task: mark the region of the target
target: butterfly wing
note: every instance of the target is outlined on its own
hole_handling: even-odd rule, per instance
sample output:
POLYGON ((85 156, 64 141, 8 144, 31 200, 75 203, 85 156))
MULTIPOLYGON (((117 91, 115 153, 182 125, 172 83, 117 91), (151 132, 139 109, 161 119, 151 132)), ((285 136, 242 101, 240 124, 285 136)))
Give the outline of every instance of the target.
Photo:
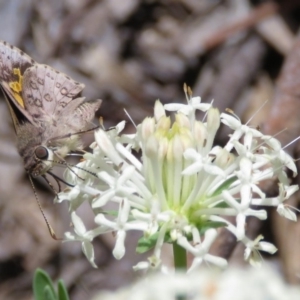
POLYGON ((23 89, 22 94, 24 101, 24 105, 26 109, 36 122, 42 121, 55 122, 62 111, 84 88, 84 84, 77 82, 66 75, 46 65, 36 64, 26 70, 23 77, 23 89))
POLYGON ((19 116, 17 116, 18 113, 15 108, 17 108, 20 116, 24 117, 33 124, 32 116, 25 110, 24 102, 22 97, 23 79, 23 74, 28 68, 33 66, 36 62, 29 56, 17 48, 11 45, 4 41, 0 41, 0 82, 1 86, 4 91, 5 95, 5 99, 8 105, 14 124, 15 130, 19 127, 19 116))
POLYGON ((52 167, 55 161, 59 161, 63 158, 71 151, 79 149, 81 146, 79 135, 73 134, 86 129, 88 123, 90 123, 96 110, 100 107, 101 100, 85 102, 83 98, 76 98, 79 93, 84 89, 84 84, 75 81, 66 75, 48 66, 37 63, 27 55, 17 48, 5 42, 0 41, 0 84, 9 108, 14 124, 18 139, 18 150, 24 161, 25 169, 34 177, 47 173, 52 167), (44 150, 41 155, 40 149, 44 150))
POLYGON ((86 129, 87 129, 95 115, 95 113, 99 108, 101 104, 102 100, 85 101, 85 98, 76 98, 67 105, 61 112, 58 119, 58 123, 63 125, 60 128, 60 135, 71 133, 77 133, 86 129))

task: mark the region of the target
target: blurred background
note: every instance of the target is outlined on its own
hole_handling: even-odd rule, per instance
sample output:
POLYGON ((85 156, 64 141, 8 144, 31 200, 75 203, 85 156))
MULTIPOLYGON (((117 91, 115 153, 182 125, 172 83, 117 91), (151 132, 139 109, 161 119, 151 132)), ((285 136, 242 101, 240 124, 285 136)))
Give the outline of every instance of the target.
MULTIPOLYGON (((136 124, 152 114, 154 101, 159 98, 163 103, 174 102, 184 102, 183 84, 187 83, 192 88, 194 95, 201 96, 204 102, 212 102, 222 111, 229 107, 246 122, 251 118, 251 125, 260 127, 265 133, 276 134, 284 146, 300 134, 300 44, 298 34, 300 19, 300 1, 194 0, 102 0, 0 0, 0 38, 21 49, 38 62, 50 65, 86 85, 83 95, 88 99, 102 99, 103 103, 97 117, 103 117, 106 129, 128 118, 124 112, 125 108, 136 124)), ((36 203, 32 189, 15 146, 16 138, 5 101, 1 95, 0 102, 0 294, 0 299, 32 299, 31 280, 35 268, 40 267, 49 272, 52 278, 64 278, 72 300, 88 299, 99 290, 116 288, 131 282, 136 275, 130 267, 142 259, 135 252, 133 244, 134 234, 129 238, 126 256, 119 263, 110 256, 115 239, 112 235, 104 236, 94 241, 98 269, 93 269, 81 253, 81 244, 63 243, 52 240, 36 203)), ((300 225, 279 217, 272 209, 268 221, 263 224, 256 220, 250 220, 248 231, 250 237, 255 238, 260 232, 278 247, 278 253, 270 258, 290 283, 298 284, 300 271, 300 225)), ((65 204, 53 205, 54 194, 42 181, 35 181, 37 192, 50 223, 58 236, 63 236, 63 232, 69 229, 70 221, 65 204)), ((228 258, 230 262, 243 264, 243 250, 229 233, 222 232, 211 252, 228 258)), ((296 144, 286 148, 295 158, 299 158, 296 144)), ((229 133, 221 130, 217 140, 221 145, 229 133)), ((288 202, 298 208, 298 194, 288 202)), ((264 188, 271 196, 275 188, 271 185, 264 188)), ((131 123, 127 122, 126 132, 133 130, 131 123)), ((165 258, 171 260, 171 253, 166 249, 165 258)), ((92 135, 86 137, 86 146, 91 142, 92 135)), ((86 208, 86 216, 93 222, 90 212, 86 208)))

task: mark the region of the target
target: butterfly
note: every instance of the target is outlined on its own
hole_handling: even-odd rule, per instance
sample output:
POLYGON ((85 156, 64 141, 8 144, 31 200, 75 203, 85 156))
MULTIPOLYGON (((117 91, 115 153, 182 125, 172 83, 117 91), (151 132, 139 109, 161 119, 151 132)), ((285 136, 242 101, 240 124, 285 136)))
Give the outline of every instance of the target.
POLYGON ((70 152, 82 149, 82 145, 78 133, 87 130, 90 126, 96 112, 99 108, 101 104, 101 100, 86 101, 85 98, 77 96, 82 92, 85 85, 74 80, 62 72, 58 71, 47 65, 37 63, 29 56, 19 49, 11 45, 4 41, 0 41, 0 83, 6 99, 13 122, 17 138, 17 146, 19 154, 23 159, 26 172, 33 177, 43 176, 44 178, 47 173, 53 176, 51 170, 54 165, 60 162, 64 162, 64 159, 70 152))

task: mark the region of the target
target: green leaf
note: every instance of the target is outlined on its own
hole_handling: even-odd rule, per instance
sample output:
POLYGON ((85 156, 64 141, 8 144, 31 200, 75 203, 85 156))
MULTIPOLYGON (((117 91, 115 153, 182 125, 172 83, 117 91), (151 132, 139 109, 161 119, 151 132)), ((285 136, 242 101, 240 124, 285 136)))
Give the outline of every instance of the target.
POLYGON ((218 204, 213 206, 213 208, 230 208, 230 205, 224 201, 219 203, 218 204))
POLYGON ((137 253, 141 254, 146 252, 150 250, 155 246, 158 236, 159 233, 158 232, 148 237, 142 237, 138 240, 138 244, 136 250, 137 253))
POLYGON ((69 298, 68 293, 63 281, 61 280, 59 280, 58 283, 58 299, 61 300, 69 300, 69 298))
POLYGON ((51 279, 46 272, 40 269, 37 269, 34 275, 33 284, 33 289, 34 299, 37 300, 48 300, 57 299, 55 290, 53 286, 53 283, 51 279))
POLYGON ((167 231, 164 237, 164 242, 167 243, 173 244, 174 242, 172 239, 169 231, 167 231))
MULTIPOLYGON (((114 217, 118 217, 119 212, 115 210, 104 210, 106 211, 101 211, 102 214, 114 217)), ((130 215, 129 214, 128 221, 134 220, 134 218, 130 215)))
POLYGON ((40 299, 47 300, 58 300, 58 299, 55 293, 49 285, 47 285, 44 289, 43 294, 44 294, 43 298, 40 299))
POLYGON ((116 217, 118 216, 118 211, 116 210, 104 210, 106 211, 102 211, 102 214, 116 217))
MULTIPOLYGON (((212 207, 214 208, 232 208, 229 204, 224 201, 219 203, 216 205, 212 207)), ((235 198, 235 199, 237 203, 241 203, 241 198, 235 198)))
MULTIPOLYGON (((138 240, 138 244, 136 248, 136 252, 140 254, 144 253, 154 248, 156 244, 159 232, 156 232, 156 233, 148 237, 143 236, 138 240)), ((220 222, 215 222, 207 220, 203 221, 203 219, 200 223, 196 224, 195 225, 199 231, 201 235, 205 233, 208 229, 213 228, 218 228, 226 226, 226 223, 220 222)), ((168 243, 172 244, 175 242, 171 239, 170 232, 166 231, 164 238, 164 243, 168 243)), ((192 235, 191 234, 186 236, 189 241, 193 240, 192 239, 192 235)))
POLYGON ((237 178, 238 177, 234 176, 228 179, 218 187, 216 191, 210 196, 213 197, 214 197, 222 193, 223 190, 228 189, 231 184, 237 180, 237 178))
POLYGON ((205 233, 208 229, 215 228, 225 227, 227 224, 223 222, 205 221, 207 222, 202 223, 201 226, 197 227, 201 235, 205 233))

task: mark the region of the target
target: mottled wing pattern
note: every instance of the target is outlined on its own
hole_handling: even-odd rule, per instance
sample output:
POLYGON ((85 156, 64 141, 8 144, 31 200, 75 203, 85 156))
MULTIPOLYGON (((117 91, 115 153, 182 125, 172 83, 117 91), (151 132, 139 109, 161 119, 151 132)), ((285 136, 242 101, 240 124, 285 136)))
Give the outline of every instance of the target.
POLYGON ((60 135, 71 133, 76 133, 87 129, 95 115, 95 113, 99 108, 102 101, 100 100, 85 101, 85 98, 78 98, 71 101, 61 113, 58 119, 58 123, 60 124, 60 135))
POLYGON ((37 63, 32 59, 32 58, 19 49, 11 45, 4 41, 0 41, 0 80, 1 84, 6 90, 11 88, 7 87, 8 84, 15 83, 22 83, 22 78, 19 78, 25 73, 26 69, 37 63))
POLYGON ((36 64, 26 70, 23 77, 23 96, 25 107, 29 113, 35 120, 52 119, 57 119, 57 117, 61 112, 84 88, 84 84, 75 81, 66 75, 46 65, 36 64))
POLYGON ((4 41, 0 41, 0 83, 5 92, 8 96, 7 101, 16 127, 14 112, 9 101, 12 101, 20 111, 24 114, 27 119, 31 122, 33 121, 30 115, 25 111, 23 98, 22 97, 22 91, 23 75, 25 70, 37 63, 33 59, 22 51, 4 41))

